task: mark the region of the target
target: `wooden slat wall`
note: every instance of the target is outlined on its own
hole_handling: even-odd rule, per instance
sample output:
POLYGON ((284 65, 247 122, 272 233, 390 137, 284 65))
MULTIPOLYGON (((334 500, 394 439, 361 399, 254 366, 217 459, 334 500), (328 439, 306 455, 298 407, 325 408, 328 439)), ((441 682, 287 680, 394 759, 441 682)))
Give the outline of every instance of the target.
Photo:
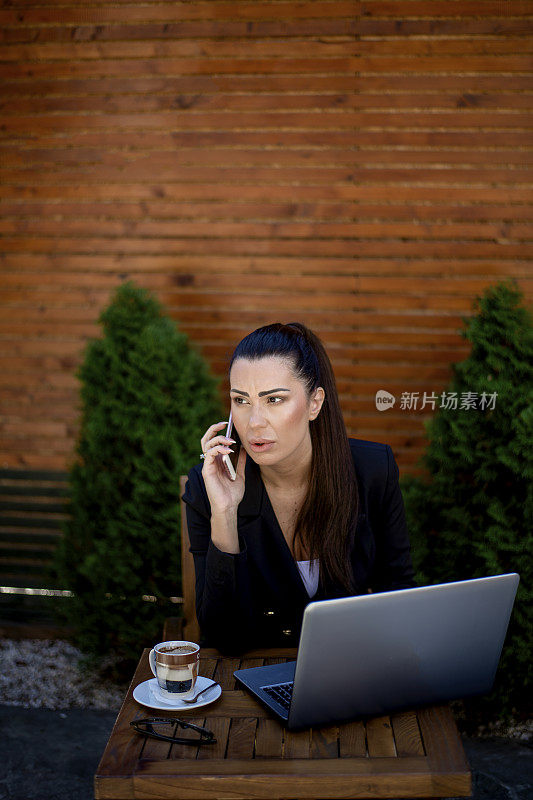
POLYGON ((184 331, 199 343, 216 373, 224 374, 226 359, 241 335, 266 322, 303 320, 324 339, 332 356, 350 435, 391 442, 403 471, 411 471, 424 446, 423 422, 429 411, 375 411, 375 390, 437 392, 448 382, 451 363, 467 353, 457 331, 476 294, 503 276, 514 276, 531 299, 531 28, 533 3, 454 0, 347 1, 343 0, 215 0, 175 2, 13 0, 0 6, 2 120, 0 129, 2 273, 0 291, 0 467, 64 470, 72 455, 78 415, 75 370, 87 338, 98 333, 96 318, 116 285, 129 278, 155 291, 184 331))
MULTIPOLYGON (((0 586, 43 588, 57 588, 57 579, 50 570, 51 559, 62 534, 62 523, 68 516, 68 486, 66 472, 0 469, 0 586)), ((37 601, 18 596, 14 600, 13 596, 0 594, 0 618, 4 620, 26 610, 29 603, 38 607, 43 605, 41 598, 37 601)))

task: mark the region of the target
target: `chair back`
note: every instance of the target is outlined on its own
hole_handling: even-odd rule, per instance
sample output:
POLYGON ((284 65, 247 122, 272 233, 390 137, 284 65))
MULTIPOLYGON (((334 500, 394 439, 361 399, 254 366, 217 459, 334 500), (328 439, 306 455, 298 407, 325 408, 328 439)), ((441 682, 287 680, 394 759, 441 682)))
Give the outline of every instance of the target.
POLYGON ((189 550, 190 544, 189 540, 185 502, 181 498, 185 491, 187 476, 183 474, 180 478, 181 537, 181 563, 183 606, 183 622, 182 635, 184 640, 196 642, 200 641, 200 629, 196 614, 195 595, 195 576, 194 559, 189 550))

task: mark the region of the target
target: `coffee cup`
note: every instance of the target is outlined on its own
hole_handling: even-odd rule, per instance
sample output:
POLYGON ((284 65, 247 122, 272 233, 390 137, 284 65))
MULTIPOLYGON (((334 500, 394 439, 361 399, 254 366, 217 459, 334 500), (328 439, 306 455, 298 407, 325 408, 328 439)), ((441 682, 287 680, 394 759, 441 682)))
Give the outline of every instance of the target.
POLYGON ((150 651, 149 658, 150 667, 157 680, 160 692, 165 699, 170 700, 192 699, 198 674, 199 654, 200 648, 197 643, 186 641, 167 641, 159 643, 150 651))

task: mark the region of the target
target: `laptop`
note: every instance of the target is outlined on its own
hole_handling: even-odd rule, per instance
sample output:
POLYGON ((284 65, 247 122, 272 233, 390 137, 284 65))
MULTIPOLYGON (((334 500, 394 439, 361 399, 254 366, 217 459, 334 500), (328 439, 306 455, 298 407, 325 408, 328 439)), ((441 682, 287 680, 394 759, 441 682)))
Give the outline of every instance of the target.
POLYGON ((519 574, 512 573, 496 576, 374 594, 312 602, 305 608, 296 661, 234 671, 235 678, 261 701, 290 729, 340 722, 364 716, 387 714, 393 711, 489 692, 493 685, 519 581, 519 574))

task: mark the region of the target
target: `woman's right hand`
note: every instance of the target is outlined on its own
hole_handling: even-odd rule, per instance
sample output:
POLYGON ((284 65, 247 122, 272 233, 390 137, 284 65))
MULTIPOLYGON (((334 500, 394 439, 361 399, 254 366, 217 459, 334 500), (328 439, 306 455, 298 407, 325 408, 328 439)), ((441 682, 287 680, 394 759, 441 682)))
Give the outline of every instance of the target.
POLYGON ((222 455, 231 453, 232 444, 236 443, 226 437, 220 432, 227 426, 227 422, 219 422, 209 427, 201 440, 202 451, 205 455, 202 473, 211 508, 212 515, 227 515, 232 513, 236 514, 237 508, 244 495, 245 485, 244 475, 246 459, 246 450, 241 446, 236 469, 236 479, 232 481, 222 460, 222 455))

